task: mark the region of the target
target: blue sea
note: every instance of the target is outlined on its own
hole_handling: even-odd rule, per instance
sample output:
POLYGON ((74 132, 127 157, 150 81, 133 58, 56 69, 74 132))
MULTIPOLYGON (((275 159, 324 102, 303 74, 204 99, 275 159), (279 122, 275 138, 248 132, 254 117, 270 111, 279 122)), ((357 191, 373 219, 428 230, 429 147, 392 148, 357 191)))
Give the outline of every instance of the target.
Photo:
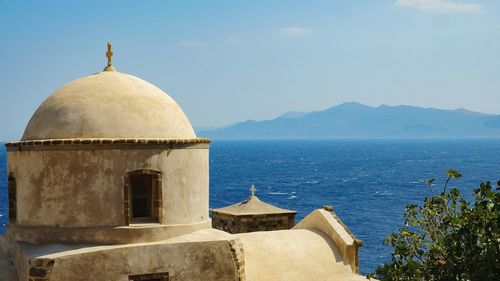
MULTIPOLYGON (((463 178, 453 182, 451 186, 457 186, 470 198, 472 189, 478 186, 480 182, 488 180, 496 182, 500 177, 500 139, 477 139, 473 140, 345 140, 311 141, 214 141, 211 146, 210 157, 210 207, 216 208, 242 201, 248 197, 250 185, 254 184, 257 189, 256 195, 262 200, 280 207, 298 211, 298 221, 315 209, 325 205, 332 205, 336 212, 357 237, 364 241, 360 253, 360 268, 362 273, 372 272, 377 265, 390 260, 390 248, 382 244, 385 237, 402 225, 402 216, 405 204, 418 203, 425 197, 431 195, 423 181, 430 178, 436 178, 437 188, 445 179, 445 173, 448 168, 456 169, 463 174, 463 178)), ((0 150, 0 234, 4 231, 7 220, 7 179, 5 155, 5 149, 2 143, 0 150)))

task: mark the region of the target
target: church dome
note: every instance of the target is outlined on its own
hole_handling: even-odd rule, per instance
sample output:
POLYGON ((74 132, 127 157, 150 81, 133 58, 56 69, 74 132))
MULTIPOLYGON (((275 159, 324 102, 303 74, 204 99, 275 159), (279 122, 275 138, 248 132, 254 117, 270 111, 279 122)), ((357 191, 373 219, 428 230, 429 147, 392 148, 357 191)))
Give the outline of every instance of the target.
POLYGON ((46 99, 38 108, 27 125, 22 140, 68 139, 83 138, 133 138, 188 139, 196 138, 193 128, 182 110, 174 100, 159 88, 145 81, 134 76, 118 72, 111 69, 75 80, 63 86, 46 99))

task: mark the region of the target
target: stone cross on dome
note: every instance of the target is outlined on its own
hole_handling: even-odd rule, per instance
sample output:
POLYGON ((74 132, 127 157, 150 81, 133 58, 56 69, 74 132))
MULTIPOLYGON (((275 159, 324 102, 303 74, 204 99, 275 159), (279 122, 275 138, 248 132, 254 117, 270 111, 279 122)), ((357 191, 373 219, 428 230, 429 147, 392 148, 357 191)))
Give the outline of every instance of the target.
POLYGON ((251 197, 255 197, 255 192, 257 191, 254 185, 252 184, 250 189, 251 195, 251 197))
POLYGON ((113 43, 109 42, 107 44, 107 50, 106 54, 107 60, 107 65, 104 69, 104 71, 115 71, 114 67, 112 65, 112 59, 113 53, 112 48, 112 44, 113 43))

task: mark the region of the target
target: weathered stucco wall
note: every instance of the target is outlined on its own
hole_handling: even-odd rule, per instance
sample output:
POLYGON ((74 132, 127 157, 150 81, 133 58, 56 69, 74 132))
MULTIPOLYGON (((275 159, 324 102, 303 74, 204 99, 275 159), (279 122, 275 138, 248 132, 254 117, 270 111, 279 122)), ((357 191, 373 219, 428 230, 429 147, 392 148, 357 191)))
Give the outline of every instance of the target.
POLYGON ((127 172, 139 169, 159 170, 162 174, 161 184, 163 195, 163 225, 195 223, 209 220, 208 213, 208 148, 199 148, 169 149, 164 148, 140 149, 93 149, 89 146, 82 149, 66 149, 62 147, 57 149, 24 151, 8 151, 8 171, 14 175, 17 185, 17 224, 23 226, 93 227, 98 226, 119 226, 124 224, 124 180, 127 172))
POLYGON ((18 272, 16 268, 12 253, 12 246, 9 240, 4 236, 0 236, 0 280, 5 281, 18 281, 18 272))
POLYGON ((141 245, 103 250, 97 250, 93 252, 80 253, 56 258, 50 277, 50 281, 88 280, 129 281, 128 275, 133 275, 168 272, 170 280, 183 281, 199 280, 208 281, 236 281, 236 272, 234 263, 228 241, 211 241, 209 242, 171 244, 141 245))
POLYGON ((83 244, 58 244, 38 245, 22 243, 16 243, 29 265, 26 271, 30 277, 36 280, 64 281, 71 280, 89 280, 128 281, 130 275, 141 275, 159 273, 167 273, 171 281, 191 281, 195 280, 204 281, 244 281, 239 270, 243 259, 238 244, 234 242, 229 234, 211 229, 204 229, 190 234, 159 242, 122 245, 103 246, 83 244))
POLYGON ((215 229, 203 229, 162 241, 116 245, 98 245, 69 243, 45 244, 32 244, 10 240, 9 233, 3 242, 9 242, 9 247, 2 247, 11 250, 10 259, 17 269, 17 273, 21 280, 31 279, 48 281, 75 280, 97 280, 128 281, 130 275, 141 275, 159 273, 167 273, 171 281, 192 280, 209 281, 301 281, 305 280, 346 281, 359 281, 367 279, 353 272, 352 255, 344 253, 345 249, 338 246, 337 236, 355 243, 356 239, 347 233, 344 226, 338 226, 338 222, 331 213, 321 210, 315 210, 301 227, 290 230, 256 232, 232 235, 215 229))

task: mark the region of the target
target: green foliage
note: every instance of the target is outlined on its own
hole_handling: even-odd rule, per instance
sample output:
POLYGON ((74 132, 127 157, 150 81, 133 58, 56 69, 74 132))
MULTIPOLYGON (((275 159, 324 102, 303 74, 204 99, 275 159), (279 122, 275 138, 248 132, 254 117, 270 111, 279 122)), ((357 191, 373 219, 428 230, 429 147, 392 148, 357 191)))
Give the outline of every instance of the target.
POLYGON ((436 194, 432 187, 435 179, 427 180, 427 184, 433 193, 433 197, 425 198, 422 206, 414 205, 406 206, 404 217, 404 226, 383 241, 393 248, 392 258, 391 262, 378 267, 375 272, 367 277, 382 280, 480 280, 488 281, 500 280, 500 186, 500 180, 496 188, 491 186, 490 182, 482 183, 473 193, 473 199, 471 203, 464 199, 457 188, 446 190, 451 179, 457 179, 462 176, 459 172, 449 169, 447 173, 447 178, 443 190, 440 194, 436 194))

